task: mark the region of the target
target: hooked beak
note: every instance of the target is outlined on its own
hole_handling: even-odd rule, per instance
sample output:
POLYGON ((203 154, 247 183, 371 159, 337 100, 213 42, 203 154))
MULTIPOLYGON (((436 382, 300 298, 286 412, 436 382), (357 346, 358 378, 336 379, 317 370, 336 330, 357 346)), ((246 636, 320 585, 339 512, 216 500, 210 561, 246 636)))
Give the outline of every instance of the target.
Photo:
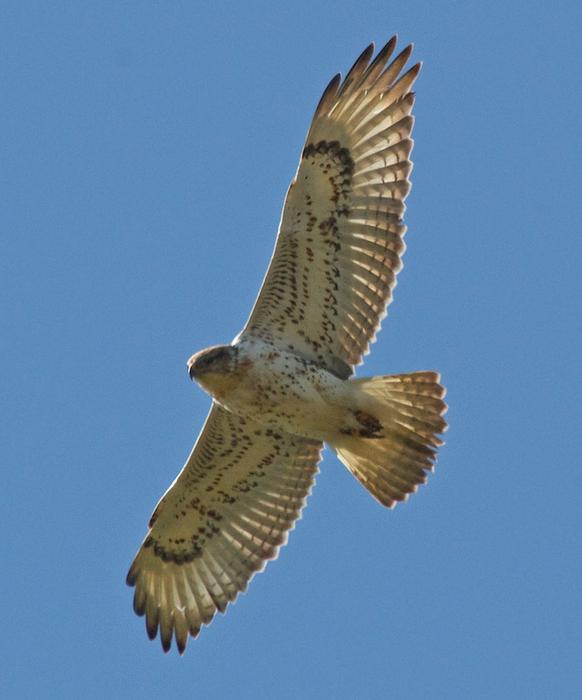
POLYGON ((196 378, 197 374, 195 359, 196 358, 192 357, 187 361, 188 373, 190 378, 193 382, 196 378))

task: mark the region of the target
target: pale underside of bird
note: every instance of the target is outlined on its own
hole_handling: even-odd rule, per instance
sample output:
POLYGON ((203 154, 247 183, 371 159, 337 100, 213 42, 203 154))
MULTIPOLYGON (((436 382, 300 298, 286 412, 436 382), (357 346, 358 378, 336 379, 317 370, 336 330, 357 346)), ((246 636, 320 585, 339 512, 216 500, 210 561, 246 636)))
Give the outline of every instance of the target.
POLYGON ((245 589, 253 575, 274 558, 300 514, 312 486, 324 442, 378 501, 389 508, 418 489, 434 466, 440 433, 446 430, 444 392, 437 373, 429 371, 361 379, 349 378, 373 341, 392 295, 404 250, 404 201, 410 189, 413 86, 421 64, 402 72, 412 50, 410 45, 392 59, 396 44, 395 36, 373 57, 374 45, 367 46, 343 81, 336 75, 326 88, 311 123, 296 175, 287 193, 273 257, 247 324, 231 345, 214 347, 193 355, 188 364, 190 375, 214 398, 205 425, 183 469, 157 505, 149 523, 149 531, 130 568, 126 581, 135 588, 134 610, 145 617, 147 633, 153 640, 159 629, 163 650, 169 650, 173 636, 181 654, 190 635, 194 636, 245 589))

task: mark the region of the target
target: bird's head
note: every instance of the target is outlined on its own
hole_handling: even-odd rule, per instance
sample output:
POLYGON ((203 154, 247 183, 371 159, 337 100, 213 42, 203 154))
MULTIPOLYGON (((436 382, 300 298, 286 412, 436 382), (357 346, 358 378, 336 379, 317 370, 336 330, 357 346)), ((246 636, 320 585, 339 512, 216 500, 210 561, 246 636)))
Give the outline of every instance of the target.
POLYGON ((237 349, 229 345, 214 346, 201 351, 191 356, 187 363, 188 371, 190 378, 197 381, 203 389, 216 398, 220 398, 222 394, 232 388, 233 381, 236 377, 235 373, 236 367, 237 349))

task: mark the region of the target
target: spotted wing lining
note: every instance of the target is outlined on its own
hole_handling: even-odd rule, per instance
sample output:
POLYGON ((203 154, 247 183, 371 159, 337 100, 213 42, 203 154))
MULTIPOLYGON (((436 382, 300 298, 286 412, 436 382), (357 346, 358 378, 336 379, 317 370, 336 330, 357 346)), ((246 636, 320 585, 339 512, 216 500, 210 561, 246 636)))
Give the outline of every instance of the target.
POLYGON ((396 45, 394 36, 372 61, 373 44, 363 52, 343 81, 337 75, 330 83, 322 96, 309 131, 297 174, 288 191, 274 254, 252 313, 242 333, 268 340, 287 349, 301 353, 345 379, 350 375, 373 341, 392 295, 404 250, 404 201, 410 190, 412 113, 414 97, 410 90, 420 70, 420 63, 401 75, 412 49, 409 45, 388 65, 396 45))
POLYGON ((254 573, 263 569, 268 559, 274 559, 300 514, 313 483, 320 457, 321 444, 269 429, 231 414, 214 403, 201 434, 184 468, 158 504, 150 521, 150 529, 129 570, 127 581, 130 586, 135 586, 134 609, 138 615, 145 615, 148 635, 153 640, 159 628, 162 647, 168 651, 174 635, 180 653, 184 652, 189 634, 195 638, 203 624, 207 624, 246 588, 254 573))

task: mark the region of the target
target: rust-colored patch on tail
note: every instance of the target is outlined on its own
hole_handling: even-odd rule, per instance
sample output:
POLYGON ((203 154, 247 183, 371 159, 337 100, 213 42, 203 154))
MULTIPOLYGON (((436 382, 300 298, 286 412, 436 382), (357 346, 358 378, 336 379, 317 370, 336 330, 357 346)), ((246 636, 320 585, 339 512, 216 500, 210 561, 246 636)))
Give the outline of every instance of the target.
POLYGON ((357 434, 361 437, 370 438, 379 438, 383 437, 382 430, 383 430, 383 426, 379 420, 373 415, 361 410, 352 412, 361 427, 357 434))

